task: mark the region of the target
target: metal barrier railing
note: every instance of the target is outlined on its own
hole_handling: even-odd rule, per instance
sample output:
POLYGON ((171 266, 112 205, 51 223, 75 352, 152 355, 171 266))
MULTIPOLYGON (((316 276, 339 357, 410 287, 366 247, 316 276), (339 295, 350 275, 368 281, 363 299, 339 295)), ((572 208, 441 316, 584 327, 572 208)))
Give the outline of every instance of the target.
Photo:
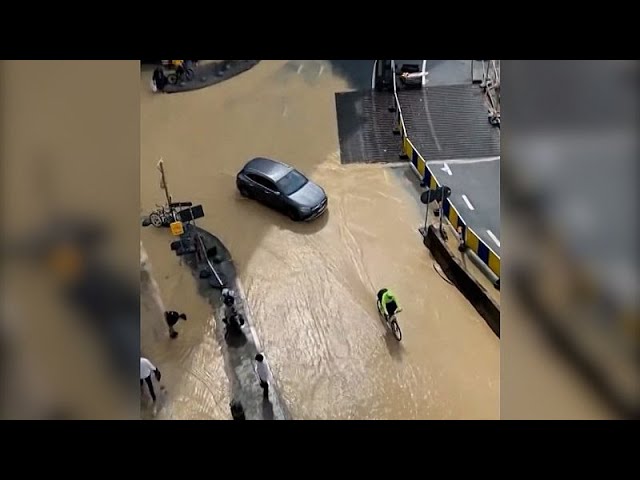
POLYGON ((395 60, 392 60, 393 82, 393 90, 395 106, 396 110, 398 114, 398 128, 400 132, 401 136, 403 140, 403 151, 404 149, 404 139, 406 136, 406 129, 403 116, 401 107, 397 93, 397 82, 395 72, 395 60))

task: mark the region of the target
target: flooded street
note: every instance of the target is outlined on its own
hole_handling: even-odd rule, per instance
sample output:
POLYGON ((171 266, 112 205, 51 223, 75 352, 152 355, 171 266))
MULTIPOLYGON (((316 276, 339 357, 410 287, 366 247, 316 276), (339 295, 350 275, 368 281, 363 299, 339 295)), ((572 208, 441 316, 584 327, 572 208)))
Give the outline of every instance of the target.
MULTIPOLYGON (((147 212, 164 200, 155 163, 163 157, 174 201, 190 201, 203 204, 206 216, 197 223, 217 236, 230 248, 252 312, 253 322, 282 395, 294 419, 499 419, 500 340, 462 295, 439 276, 417 230, 423 218, 404 166, 340 165, 334 93, 352 89, 327 61, 263 61, 251 70, 213 87, 183 94, 153 95, 149 89, 150 70, 141 75, 141 211, 147 212), (237 194, 234 177, 248 159, 258 156, 273 157, 295 166, 324 188, 329 198, 329 212, 310 224, 299 224, 237 194), (375 295, 383 287, 394 290, 404 311, 398 316, 404 339, 399 345, 377 314, 375 295)), ((142 301, 141 337, 143 353, 160 367, 168 392, 157 418, 229 418, 229 392, 220 346, 214 336, 210 308, 196 292, 196 281, 169 248, 170 232, 149 227, 140 231, 165 308, 186 312, 189 320, 178 324, 179 337, 172 341, 154 306, 142 301)))

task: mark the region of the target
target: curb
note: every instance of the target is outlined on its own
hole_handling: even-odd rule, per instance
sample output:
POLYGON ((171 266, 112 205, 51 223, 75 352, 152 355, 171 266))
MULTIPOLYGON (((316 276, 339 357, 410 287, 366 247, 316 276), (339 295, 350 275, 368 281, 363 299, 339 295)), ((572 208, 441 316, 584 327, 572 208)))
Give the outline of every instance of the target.
POLYGON ((423 234, 423 243, 429 249, 440 266, 446 275, 475 308, 499 339, 500 335, 500 308, 496 302, 491 298, 485 288, 476 281, 463 267, 455 255, 449 248, 447 244, 440 239, 434 226, 430 225, 425 235, 423 234))

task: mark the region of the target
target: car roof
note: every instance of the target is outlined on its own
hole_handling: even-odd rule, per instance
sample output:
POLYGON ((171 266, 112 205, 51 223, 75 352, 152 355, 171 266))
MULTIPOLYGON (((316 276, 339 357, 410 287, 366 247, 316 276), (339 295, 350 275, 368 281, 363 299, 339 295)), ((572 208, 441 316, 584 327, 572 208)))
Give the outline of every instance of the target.
POLYGON ((281 162, 262 157, 258 157, 251 160, 246 164, 243 170, 246 172, 253 172, 258 173, 270 179, 274 182, 278 181, 292 170, 294 168, 281 162))

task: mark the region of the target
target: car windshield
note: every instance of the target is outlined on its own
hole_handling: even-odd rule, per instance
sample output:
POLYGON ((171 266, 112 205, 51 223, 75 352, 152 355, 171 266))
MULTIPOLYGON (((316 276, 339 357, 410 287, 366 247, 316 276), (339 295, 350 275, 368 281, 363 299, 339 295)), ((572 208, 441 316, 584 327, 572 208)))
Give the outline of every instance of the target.
POLYGON ((285 195, 290 195, 301 189, 308 181, 303 175, 293 169, 291 172, 290 172, 277 182, 277 185, 280 191, 285 195))

